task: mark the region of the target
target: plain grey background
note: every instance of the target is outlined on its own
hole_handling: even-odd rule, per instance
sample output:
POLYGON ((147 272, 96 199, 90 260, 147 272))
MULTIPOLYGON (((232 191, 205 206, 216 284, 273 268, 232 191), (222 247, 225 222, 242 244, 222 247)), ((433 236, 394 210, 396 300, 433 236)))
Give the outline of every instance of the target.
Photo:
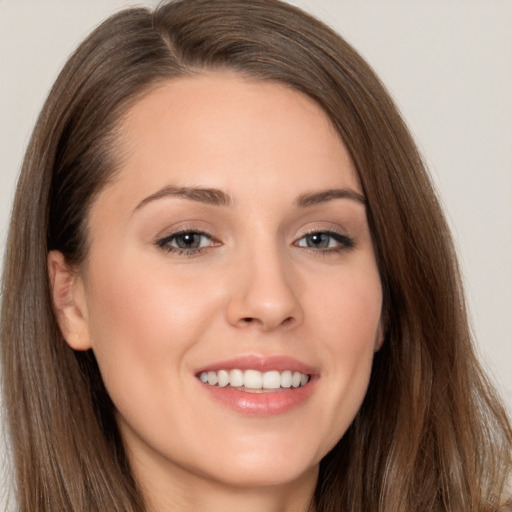
MULTIPOLYGON (((434 178, 451 224, 459 251, 478 350, 508 407, 512 411, 512 239, 512 2, 507 0, 318 0, 298 0, 293 2, 320 17, 344 36, 371 64, 390 90, 414 135, 434 178)), ((157 1, 97 0, 0 0, 0 239, 4 245, 13 191, 23 153, 37 115, 47 93, 58 72, 73 49, 100 21, 120 8, 130 5, 156 5, 157 1)), ((0 508, 7 511, 1 488, 8 490, 7 470, 0 480, 0 508)))

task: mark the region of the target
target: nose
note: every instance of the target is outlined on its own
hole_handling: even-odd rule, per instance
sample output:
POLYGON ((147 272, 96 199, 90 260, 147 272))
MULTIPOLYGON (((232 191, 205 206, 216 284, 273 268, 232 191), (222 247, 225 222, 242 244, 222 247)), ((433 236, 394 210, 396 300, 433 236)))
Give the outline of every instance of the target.
POLYGON ((231 325, 241 328, 259 328, 263 331, 270 332, 282 326, 290 327, 300 324, 303 318, 303 312, 298 295, 300 284, 291 267, 280 255, 278 250, 261 251, 261 249, 247 258, 243 258, 233 267, 231 291, 227 308, 227 320, 231 325))

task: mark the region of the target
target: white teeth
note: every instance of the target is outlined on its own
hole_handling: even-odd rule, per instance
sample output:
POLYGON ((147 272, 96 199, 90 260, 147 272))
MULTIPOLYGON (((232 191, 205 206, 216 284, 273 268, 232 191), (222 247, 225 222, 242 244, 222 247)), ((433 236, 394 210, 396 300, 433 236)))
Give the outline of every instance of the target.
POLYGON ((244 385, 244 375, 242 371, 238 369, 234 369, 229 372, 229 384, 233 387, 240 387, 244 385))
POLYGON ((246 370, 244 373, 244 387, 251 389, 261 389, 263 386, 262 380, 262 376, 261 372, 254 370, 246 370))
MULTIPOLYGON (((298 372, 294 372, 292 376, 292 387, 299 387, 301 382, 301 374, 298 372)), ((210 383, 210 379, 208 382, 210 383)))
POLYGON ((229 371, 225 370, 203 372, 199 375, 199 379, 204 383, 214 386, 224 387, 228 386, 239 388, 245 388, 249 390, 255 390, 264 389, 273 390, 281 388, 299 387, 304 386, 309 382, 309 375, 288 370, 281 372, 275 370, 262 373, 260 371, 249 369, 244 371, 237 369, 233 369, 229 371))
POLYGON ((218 384, 220 387, 224 387, 228 385, 229 383, 229 374, 228 372, 224 370, 220 370, 217 375, 218 377, 218 384))
POLYGON ((291 387, 292 381, 292 372, 290 371, 285 371, 281 373, 281 387, 286 388, 287 388, 291 387))
POLYGON ((268 371, 270 372, 266 372, 263 376, 263 385, 262 387, 266 389, 277 389, 281 387, 281 376, 279 372, 277 371, 268 371))

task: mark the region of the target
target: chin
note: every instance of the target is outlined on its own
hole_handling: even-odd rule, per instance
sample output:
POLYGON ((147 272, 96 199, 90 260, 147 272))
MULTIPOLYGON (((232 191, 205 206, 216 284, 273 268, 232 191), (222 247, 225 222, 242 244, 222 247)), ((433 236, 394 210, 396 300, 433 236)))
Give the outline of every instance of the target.
POLYGON ((257 488, 285 486, 304 479, 317 479, 319 460, 308 457, 301 458, 298 453, 281 453, 262 450, 251 453, 239 454, 235 459, 225 458, 215 466, 214 474, 216 479, 221 481, 226 485, 241 488, 257 488))

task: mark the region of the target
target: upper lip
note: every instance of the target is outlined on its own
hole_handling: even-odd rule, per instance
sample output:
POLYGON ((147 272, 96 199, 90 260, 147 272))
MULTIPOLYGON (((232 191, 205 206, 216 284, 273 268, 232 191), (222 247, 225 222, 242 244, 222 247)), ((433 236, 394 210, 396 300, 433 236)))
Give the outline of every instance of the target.
POLYGON ((312 366, 304 363, 292 357, 283 355, 264 356, 252 354, 235 357, 227 360, 219 361, 198 368, 196 374, 209 371, 229 370, 236 369, 243 370, 252 369, 264 372, 274 370, 281 372, 286 370, 295 371, 309 375, 314 375, 319 372, 312 366))

